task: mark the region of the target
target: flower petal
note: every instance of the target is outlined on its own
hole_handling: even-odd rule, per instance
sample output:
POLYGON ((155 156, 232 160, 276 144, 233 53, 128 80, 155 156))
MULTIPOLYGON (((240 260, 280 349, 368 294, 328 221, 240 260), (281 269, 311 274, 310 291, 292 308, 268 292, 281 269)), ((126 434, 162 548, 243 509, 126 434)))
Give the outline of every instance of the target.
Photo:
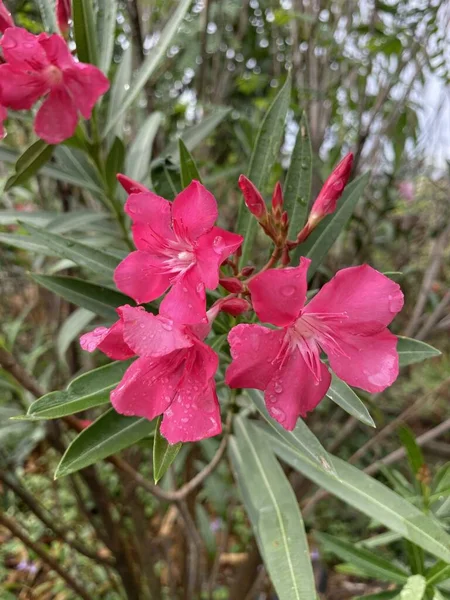
POLYGON ((64 84, 70 93, 74 103, 78 110, 85 119, 90 119, 93 108, 100 96, 107 92, 110 86, 109 81, 105 75, 96 67, 92 65, 81 63, 76 63, 73 66, 63 71, 64 84))
POLYGON ((47 57, 48 62, 62 70, 65 69, 76 66, 77 64, 73 57, 67 44, 63 38, 56 34, 42 34, 39 37, 39 42, 47 57))
POLYGON ((274 375, 278 366, 277 358, 285 335, 283 330, 272 330, 259 325, 240 324, 233 328, 228 336, 233 361, 226 371, 225 381, 231 388, 246 388, 265 389, 274 375))
POLYGON ((206 301, 205 286, 201 280, 196 267, 194 266, 185 273, 179 280, 175 282, 171 289, 162 301, 160 307, 160 313, 167 316, 175 321, 186 325, 207 322, 206 311, 206 301))
POLYGON ((205 284, 208 289, 214 289, 218 286, 219 278, 219 268, 223 261, 237 250, 242 243, 243 237, 239 235, 229 232, 217 227, 213 227, 209 232, 199 237, 195 249, 197 264, 201 279, 205 284))
POLYGON ((189 347, 194 345, 187 333, 185 327, 179 326, 172 321, 160 315, 156 316, 151 313, 145 311, 144 307, 135 307, 125 306, 118 309, 124 324, 124 338, 129 347, 139 356, 152 357, 159 357, 167 355, 176 350, 189 347))
POLYGON ((217 203, 213 195, 200 183, 194 180, 174 199, 172 209, 173 218, 181 229, 186 231, 186 237, 191 240, 195 240, 210 230, 213 226, 218 216, 218 212, 217 203))
POLYGON ((5 32, 7 28, 14 27, 14 22, 11 14, 5 6, 2 0, 0 0, 0 32, 3 33, 5 32))
POLYGON ((113 360, 124 360, 136 355, 126 343, 123 336, 124 332, 123 321, 120 319, 109 328, 105 327, 99 327, 88 333, 80 337, 80 344, 83 349, 89 352, 93 352, 96 348, 101 351, 113 360))
POLYGON ((183 372, 182 363, 167 364, 167 357, 157 359, 142 357, 135 361, 126 371, 120 383, 111 393, 111 403, 118 413, 129 416, 138 416, 151 420, 160 415, 170 406, 183 372))
POLYGON ((305 307, 305 313, 347 313, 347 321, 338 325, 339 329, 348 329, 355 333, 365 334, 378 332, 388 325, 402 308, 403 304, 403 295, 399 285, 368 265, 364 265, 340 270, 319 292, 305 307))
POLYGON ((397 337, 386 329, 374 335, 362 336, 347 334, 339 339, 339 346, 346 355, 339 354, 331 348, 327 348, 326 342, 322 344, 324 349, 327 354, 332 370, 349 385, 357 387, 372 393, 380 392, 388 387, 396 380, 399 370, 399 362, 397 350, 397 337))
POLYGON ((222 427, 219 404, 215 388, 215 384, 212 380, 207 388, 199 393, 195 391, 195 381, 185 380, 185 383, 170 406, 165 412, 160 431, 170 444, 182 442, 193 442, 217 435, 221 433, 222 427))
POLYGON ((171 225, 171 206, 170 202, 159 196, 150 192, 131 194, 125 205, 125 212, 129 215, 133 222, 133 236, 136 246, 141 249, 151 250, 155 252, 163 250, 166 246, 166 241, 174 239, 174 235, 171 225))
POLYGON ((48 91, 48 87, 43 78, 39 73, 27 72, 8 64, 2 64, 0 67, 0 100, 3 105, 14 110, 29 110, 37 101, 42 96, 48 91))
POLYGON ((44 101, 37 114, 34 125, 35 133, 42 139, 50 144, 58 144, 74 135, 78 120, 76 109, 67 91, 63 88, 54 88, 50 93, 49 97, 44 101))
POLYGON ((25 29, 18 27, 11 27, 6 30, 0 42, 6 62, 15 67, 33 71, 40 71, 50 64, 43 48, 41 47, 39 37, 30 33, 25 29))
POLYGON ((304 305, 307 288, 307 271, 311 260, 302 257, 299 267, 290 267, 282 269, 272 269, 265 271, 251 279, 248 285, 251 295, 253 306, 260 320, 279 326, 287 326, 293 323, 297 318, 304 305))
POLYGON ((114 274, 114 280, 118 288, 124 293, 130 296, 138 303, 144 303, 152 301, 162 295, 170 285, 170 280, 169 275, 162 275, 157 272, 157 266, 151 254, 141 251, 137 251, 129 254, 117 267, 114 274))
POLYGON ((299 416, 305 417, 308 412, 313 410, 324 397, 331 383, 331 375, 324 364, 320 363, 319 383, 314 379, 300 352, 296 348, 275 374, 265 391, 265 402, 269 414, 285 428, 289 430, 294 429, 299 416))
POLYGON ((144 186, 138 182, 123 174, 118 173, 116 177, 123 189, 129 194, 146 193, 150 191, 144 186))

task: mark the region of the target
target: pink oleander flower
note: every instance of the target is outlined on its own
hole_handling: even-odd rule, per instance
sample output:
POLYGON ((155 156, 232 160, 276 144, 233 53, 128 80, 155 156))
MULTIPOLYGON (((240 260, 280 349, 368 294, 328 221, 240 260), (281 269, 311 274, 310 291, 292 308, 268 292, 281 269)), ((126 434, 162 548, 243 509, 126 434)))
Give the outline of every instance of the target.
POLYGON ((8 10, 4 4, 2 0, 0 0, 0 33, 4 33, 7 28, 14 27, 14 22, 11 14, 8 10))
POLYGON ((90 118, 93 108, 99 97, 109 89, 109 81, 96 66, 77 62, 72 56, 63 38, 56 34, 35 36, 20 27, 8 28, 0 42, 6 63, 0 66, 0 103, 6 107, 15 110, 29 109, 41 98, 45 99, 37 113, 34 125, 36 134, 49 144, 57 144, 74 135, 78 120, 78 111, 86 119, 90 118))
POLYGON ((149 192, 150 190, 138 182, 134 180, 123 174, 117 174, 116 177, 122 187, 129 195, 142 192, 145 193, 149 192))
POLYGON ((6 132, 4 126, 4 122, 7 118, 7 111, 5 107, 1 105, 0 106, 0 139, 4 138, 6 134, 6 132))
POLYGON ((320 358, 321 351, 326 353, 331 369, 348 384, 373 393, 382 391, 394 382, 398 374, 397 338, 386 328, 403 306, 403 295, 398 285, 374 269, 366 265, 340 270, 306 306, 307 270, 311 260, 302 258, 299 266, 262 272, 248 283, 254 308, 261 321, 273 324, 280 329, 272 329, 259 325, 240 324, 232 329, 228 337, 233 361, 226 373, 226 383, 233 388, 255 388, 265 391, 265 401, 269 414, 289 431, 293 429, 299 417, 314 409, 326 394, 331 382, 330 372, 320 358))
POLYGON ((71 0, 57 0, 56 7, 56 14, 58 26, 62 34, 66 34, 69 29, 69 23, 71 18, 72 10, 71 4, 71 0))
POLYGON ((139 303, 149 302, 161 296, 167 289, 171 288, 161 303, 160 312, 180 323, 192 324, 206 321, 206 303, 205 288, 214 289, 218 286, 220 264, 240 246, 243 240, 242 236, 231 233, 214 226, 218 213, 216 199, 199 181, 194 181, 179 194, 172 203, 149 191, 130 195, 125 205, 125 210, 132 220, 133 237, 137 250, 124 259, 116 269, 114 279, 118 288, 139 303))
MULTIPOLYGON (((196 441, 219 434, 222 428, 219 407, 214 378, 218 365, 218 355, 201 340, 209 333, 210 326, 201 324, 194 327, 178 324, 171 319, 146 312, 142 307, 124 306, 118 309, 120 319, 108 330, 104 328, 84 335, 80 340, 82 347, 91 352, 97 347, 113 359, 121 359, 135 354, 139 357, 126 371, 121 382, 111 394, 111 401, 117 412, 124 415, 144 417, 151 420, 160 415, 164 415, 160 431, 171 444, 196 441)), ((209 315, 212 320, 220 307, 209 315)))

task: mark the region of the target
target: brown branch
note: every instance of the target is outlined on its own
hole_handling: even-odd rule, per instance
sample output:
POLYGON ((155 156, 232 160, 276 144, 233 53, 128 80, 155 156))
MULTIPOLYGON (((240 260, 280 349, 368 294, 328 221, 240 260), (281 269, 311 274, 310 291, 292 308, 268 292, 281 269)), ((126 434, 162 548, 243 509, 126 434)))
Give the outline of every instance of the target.
POLYGON ((40 545, 31 540, 13 520, 4 513, 0 512, 0 524, 11 532, 16 537, 19 539, 38 556, 45 563, 60 576, 75 593, 84 600, 91 600, 91 596, 87 593, 69 573, 65 571, 51 555, 40 545))
POLYGON ((443 297, 432 313, 428 317, 424 324, 415 336, 415 339, 422 340, 426 339, 430 333, 444 315, 447 308, 450 304, 450 291, 448 291, 443 297))
POLYGON ((42 396, 45 392, 38 382, 21 366, 11 353, 10 353, 5 349, 0 347, 0 366, 11 374, 24 388, 32 393, 36 397, 42 396))

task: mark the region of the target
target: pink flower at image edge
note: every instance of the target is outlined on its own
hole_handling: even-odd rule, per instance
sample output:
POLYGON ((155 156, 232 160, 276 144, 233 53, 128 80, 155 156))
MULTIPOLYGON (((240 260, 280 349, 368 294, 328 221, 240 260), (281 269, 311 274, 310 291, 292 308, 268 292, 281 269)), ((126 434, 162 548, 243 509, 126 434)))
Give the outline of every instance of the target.
POLYGON ((3 33, 5 32, 7 28, 14 27, 14 22, 11 14, 7 9, 2 0, 0 0, 0 32, 3 33))
POLYGON ((149 420, 163 414, 161 432, 170 444, 196 441, 219 434, 222 428, 219 405, 215 387, 214 376, 218 366, 218 355, 200 339, 209 332, 209 327, 193 328, 178 324, 165 317, 148 313, 142 308, 124 306, 118 309, 121 318, 110 328, 99 328, 81 337, 80 342, 83 348, 91 352, 97 348, 113 359, 120 360, 136 355, 137 359, 129 366, 120 383, 111 394, 111 402, 119 414, 143 417, 149 420))
POLYGON ((213 195, 198 181, 194 181, 171 202, 149 191, 131 194, 126 202, 125 210, 132 220, 133 239, 137 250, 126 257, 116 269, 114 277, 117 287, 139 303, 146 303, 156 299, 169 289, 160 306, 160 313, 169 316, 179 323, 190 324, 206 322, 206 301, 205 288, 215 289, 219 282, 219 269, 222 262, 240 246, 243 240, 242 236, 228 232, 214 225, 218 215, 217 203, 213 195))
POLYGON ((14 110, 29 110, 41 98, 45 99, 38 111, 34 126, 36 134, 49 144, 57 144, 74 135, 78 120, 78 113, 88 120, 91 116, 92 110, 99 97, 109 89, 109 81, 99 69, 93 65, 76 62, 63 39, 58 35, 41 34, 36 36, 21 28, 15 27, 6 30, 0 42, 6 63, 0 65, 0 104, 14 110))
POLYGON ((299 416, 306 416, 324 397, 331 383, 331 375, 327 367, 320 359, 321 350, 327 354, 331 369, 348 384, 373 393, 380 392, 393 383, 398 375, 397 338, 386 328, 403 306, 403 295, 398 285, 374 269, 366 265, 340 270, 306 306, 307 270, 311 260, 302 258, 299 266, 282 269, 272 269, 257 275, 249 284, 253 305, 260 320, 278 326, 276 330, 259 325, 242 324, 233 328, 228 336, 233 360, 226 373, 226 383, 233 388, 252 388, 264 390, 267 409, 270 415, 289 431, 293 429, 299 416))

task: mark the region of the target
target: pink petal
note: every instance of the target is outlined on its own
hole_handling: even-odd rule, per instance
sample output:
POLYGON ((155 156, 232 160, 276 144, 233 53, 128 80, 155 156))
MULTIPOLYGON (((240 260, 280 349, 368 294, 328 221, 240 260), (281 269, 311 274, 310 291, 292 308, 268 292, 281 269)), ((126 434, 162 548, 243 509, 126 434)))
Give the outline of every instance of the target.
POLYGON ((303 307, 306 298, 307 284, 307 271, 311 260, 302 257, 299 267, 290 267, 282 269, 272 269, 265 271, 251 279, 248 285, 251 295, 253 306, 260 320, 279 326, 287 326, 295 321, 303 307))
POLYGON ((62 70, 76 67, 78 64, 74 59, 67 44, 63 38, 56 34, 49 35, 45 34, 40 36, 39 42, 47 57, 48 62, 54 66, 62 70))
POLYGON ((5 32, 7 28, 14 27, 14 22, 12 18, 11 14, 4 5, 2 0, 0 0, 0 32, 3 33, 5 32))
POLYGON ((71 0, 57 0, 56 9, 57 20, 59 29, 62 33, 66 33, 69 29, 69 22, 71 18, 71 0))
POLYGON ((186 230, 188 239, 195 240, 210 230, 213 226, 218 216, 218 212, 217 203, 214 197, 202 184, 197 181, 193 181, 174 199, 172 209, 173 219, 177 222, 179 227, 186 230))
POLYGON ((83 349, 89 352, 93 352, 97 348, 113 360, 124 360, 131 357, 135 354, 126 343, 123 336, 124 329, 122 320, 119 320, 109 328, 103 327, 99 327, 88 333, 80 337, 80 344, 83 349))
POLYGON ((129 194, 137 194, 142 192, 145 193, 150 191, 147 188, 138 182, 130 178, 123 174, 118 173, 116 177, 123 189, 129 194))
POLYGON ((6 62, 15 67, 26 70, 36 71, 40 71, 50 64, 45 53, 39 42, 39 36, 33 35, 23 28, 15 27, 11 27, 6 30, 0 42, 6 62))
POLYGON ((125 212, 129 215, 133 222, 133 237, 137 248, 152 250, 155 252, 159 252, 166 247, 167 240, 174 240, 174 234, 171 225, 171 206, 170 202, 159 196, 151 192, 139 193, 130 195, 125 205, 125 212))
POLYGON ((371 393, 381 392, 388 387, 396 380, 399 370, 397 347, 397 337, 386 329, 374 335, 362 336, 347 334, 339 339, 339 346, 346 355, 339 354, 331 348, 327 347, 327 343, 321 343, 327 355, 332 370, 349 385, 358 387, 371 393))
POLYGON ((207 322, 206 311, 206 301, 205 286, 201 281, 195 265, 185 273, 174 285, 162 301, 160 307, 160 313, 167 316, 175 321, 186 325, 207 322))
POLYGON ((159 357, 167 355, 176 350, 189 347, 194 345, 187 333, 185 327, 179 326, 169 319, 146 312, 142 307, 135 307, 125 306, 118 309, 123 320, 124 324, 124 338, 129 347, 133 349, 136 354, 147 357, 159 357))
POLYGON ((170 406, 177 389, 183 370, 180 364, 168 365, 166 357, 156 359, 143 357, 135 361, 126 371, 120 383, 111 394, 111 402, 116 411, 123 415, 144 417, 151 420, 160 415, 170 406))
POLYGON ((7 107, 17 110, 29 110, 36 102, 36 101, 48 91, 48 86, 40 73, 28 72, 12 66, 8 64, 2 64, 0 67, 0 99, 2 104, 7 107))
POLYGON ((117 267, 114 274, 114 280, 119 290, 130 296, 138 303, 144 303, 152 301, 162 295, 170 285, 170 277, 167 275, 162 275, 157 273, 154 261, 152 255, 146 252, 138 251, 129 254, 117 267))
POLYGON ((289 430, 294 429, 299 416, 305 417, 308 412, 313 410, 324 397, 331 383, 331 375, 324 364, 320 362, 320 379, 318 384, 307 366, 300 352, 296 348, 282 365, 268 385, 265 391, 265 402, 269 414, 285 428, 289 430))
POLYGON ((339 328, 349 329, 354 333, 373 333, 381 330, 390 323, 403 306, 403 295, 399 285, 369 266, 364 265, 356 267, 352 267, 340 270, 320 291, 305 308, 305 313, 347 313, 347 320, 339 328))
POLYGON ((7 112, 6 108, 1 105, 0 106, 0 138, 1 140, 4 136, 5 138, 6 132, 4 126, 4 122, 7 118, 7 112))
POLYGON ((205 284, 208 289, 214 289, 218 286, 219 274, 219 268, 223 261, 237 250, 242 243, 243 237, 239 235, 231 233, 217 227, 213 227, 209 232, 199 237, 197 243, 195 250, 196 257, 201 279, 205 284))
POLYGON ((93 108, 100 96, 107 92, 110 86, 109 81, 100 69, 92 65, 81 63, 76 63, 73 67, 64 70, 63 74, 65 86, 70 93, 75 104, 78 110, 85 119, 90 119, 93 108))
POLYGON ((283 330, 272 330, 259 325, 240 324, 233 328, 228 336, 233 361, 226 371, 225 381, 231 388, 244 388, 265 389, 277 370, 278 361, 277 360, 285 334, 283 330))
POLYGON ((161 427, 161 432, 171 445, 180 442, 193 442, 220 434, 222 430, 220 408, 215 388, 215 382, 211 381, 206 390, 196 391, 196 382, 191 380, 185 380, 185 383, 170 406, 165 412, 161 427))
POLYGON ((54 88, 39 110, 35 119, 34 128, 37 135, 49 144, 58 144, 74 135, 78 120, 77 113, 74 104, 65 89, 61 88, 54 88))

